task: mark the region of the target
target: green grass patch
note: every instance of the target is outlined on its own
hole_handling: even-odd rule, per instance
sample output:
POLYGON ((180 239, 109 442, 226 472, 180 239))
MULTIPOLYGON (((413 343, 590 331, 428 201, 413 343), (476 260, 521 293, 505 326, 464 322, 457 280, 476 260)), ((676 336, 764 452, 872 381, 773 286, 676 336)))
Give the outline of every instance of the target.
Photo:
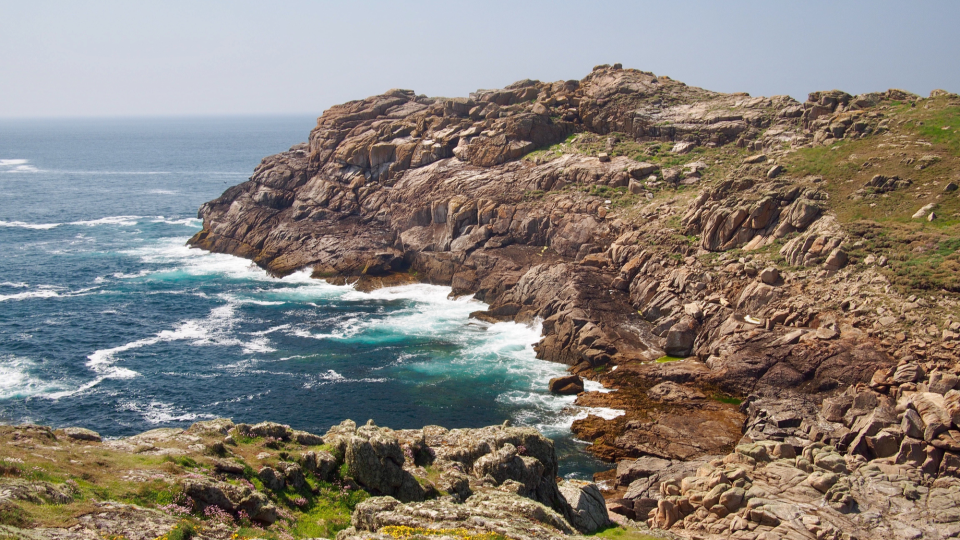
POLYGON ((711 396, 711 399, 718 402, 726 404, 739 405, 742 403, 742 399, 718 393, 711 396))
POLYGON ((166 540, 189 540, 197 536, 198 532, 196 526, 191 522, 187 520, 182 520, 165 536, 166 540))
POLYGON ((662 357, 661 357, 656 360, 656 363, 666 363, 673 362, 685 359, 681 357, 675 357, 667 355, 662 357))
POLYGON ((337 533, 350 525, 350 518, 357 504, 370 497, 364 490, 350 491, 345 491, 332 484, 320 482, 317 496, 308 499, 308 504, 302 508, 296 515, 296 523, 290 531, 295 538, 314 538, 318 537, 331 538, 335 537, 337 533))
POLYGON ((173 503, 180 494, 182 490, 179 486, 169 484, 161 480, 156 480, 143 484, 135 491, 130 491, 120 495, 119 499, 142 506, 164 505, 173 503))
POLYGON ((616 540, 661 540, 660 538, 646 534, 636 529, 620 527, 621 526, 612 526, 586 536, 593 538, 602 538, 616 540))
POLYGON ((935 108, 926 111, 922 109, 916 115, 921 118, 918 122, 923 122, 914 124, 914 128, 919 135, 936 145, 941 145, 955 156, 960 156, 960 107, 952 106, 953 107, 935 108))

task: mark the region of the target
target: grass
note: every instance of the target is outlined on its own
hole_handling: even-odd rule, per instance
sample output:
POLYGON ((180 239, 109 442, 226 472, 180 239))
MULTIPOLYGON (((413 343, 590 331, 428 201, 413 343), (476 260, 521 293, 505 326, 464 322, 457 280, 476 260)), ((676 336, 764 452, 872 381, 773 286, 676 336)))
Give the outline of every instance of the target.
POLYGON ((636 529, 620 527, 621 526, 612 526, 587 536, 593 538, 600 538, 614 540, 661 540, 661 538, 646 534, 636 529))
POLYGON ((193 538, 197 535, 197 530, 195 524, 188 520, 182 520, 166 535, 165 540, 189 540, 193 538))
POLYGON ((726 404, 736 405, 740 405, 742 403, 742 399, 741 399, 723 394, 716 393, 716 394, 711 395, 711 399, 718 402, 726 404))
POLYGON ((296 523, 290 532, 297 538, 311 538, 320 537, 331 538, 350 525, 350 518, 357 504, 366 499, 369 495, 363 491, 343 491, 333 484, 318 482, 319 495, 307 498, 308 504, 295 515, 296 523))
POLYGON ((685 359, 681 357, 675 357, 667 355, 662 357, 661 357, 656 360, 656 363, 666 363, 673 362, 685 359))
POLYGON ((784 165, 791 176, 818 175, 824 180, 816 187, 828 193, 827 210, 834 214, 851 239, 846 248, 854 264, 860 264, 868 255, 885 256, 891 261, 887 267, 877 269, 902 293, 925 291, 960 292, 960 196, 955 192, 942 191, 947 182, 960 180, 960 108, 953 97, 940 97, 911 103, 894 103, 880 108, 889 127, 887 132, 855 140, 841 140, 830 145, 797 150, 785 158, 784 165), (875 193, 865 185, 876 174, 912 180, 910 185, 887 193, 875 193), (911 217, 917 210, 930 203, 935 204, 936 219, 932 222, 911 217))
POLYGON ((9 501, 0 502, 0 525, 4 525, 22 528, 30 527, 33 523, 28 514, 20 507, 9 501))

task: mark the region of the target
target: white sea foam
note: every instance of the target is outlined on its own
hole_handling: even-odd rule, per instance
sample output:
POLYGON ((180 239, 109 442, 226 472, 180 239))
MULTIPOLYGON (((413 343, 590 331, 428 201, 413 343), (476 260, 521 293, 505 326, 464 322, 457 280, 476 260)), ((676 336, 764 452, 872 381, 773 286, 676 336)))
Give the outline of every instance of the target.
POLYGON ((37 168, 29 164, 29 161, 25 159, 0 159, 0 174, 9 173, 35 173, 40 171, 37 168))
POLYGON ((21 221, 6 221, 0 220, 0 226, 5 227, 30 229, 39 230, 47 230, 66 225, 83 226, 115 225, 120 226, 133 226, 138 224, 138 220, 142 216, 109 216, 95 219, 74 221, 65 223, 29 223, 21 221))
POLYGON ((64 298, 82 296, 93 294, 99 287, 94 287, 84 288, 73 291, 68 291, 65 287, 50 285, 39 285, 33 290, 6 295, 0 295, 0 302, 9 301, 19 301, 31 299, 54 298, 64 298))
POLYGON ((109 225, 132 226, 138 224, 138 219, 141 219, 141 216, 124 215, 126 216, 109 216, 96 219, 70 222, 69 224, 74 225, 94 226, 101 225, 109 225))
POLYGON ((310 389, 332 384, 355 383, 381 383, 390 380, 386 378, 349 378, 331 369, 324 373, 310 377, 302 386, 306 389, 310 389))
POLYGON ((145 421, 151 424, 158 424, 182 421, 192 421, 204 418, 214 418, 214 415, 204 414, 199 414, 183 410, 171 404, 155 400, 147 403, 143 403, 135 401, 128 400, 119 402, 118 410, 134 412, 140 414, 145 421))
MULTIPOLYGON (((277 281, 277 278, 269 276, 267 272, 245 259, 229 255, 213 253, 186 246, 187 237, 167 237, 147 246, 121 252, 123 254, 138 257, 142 263, 153 266, 162 266, 160 274, 175 274, 179 273, 197 276, 211 276, 218 275, 233 279, 261 281, 277 281)), ((293 276, 289 276, 283 281, 296 282, 293 276)))
POLYGON ((0 286, 4 287, 15 288, 26 288, 30 286, 27 283, 23 282, 1 282, 0 286))
POLYGON ((158 216, 151 221, 154 223, 162 223, 172 225, 181 225, 196 228, 202 227, 202 220, 195 218, 169 219, 162 216, 158 216))
POLYGON ((39 290, 29 291, 7 295, 0 295, 0 302, 7 301, 23 300, 37 298, 51 298, 60 296, 57 291, 48 289, 41 289, 39 290))
POLYGON ((179 192, 173 190, 157 189, 152 189, 147 191, 150 194, 165 195, 175 195, 179 193, 179 192))
POLYGON ((36 362, 27 358, 13 355, 0 356, 0 399, 9 399, 24 398, 37 395, 42 395, 63 390, 63 383, 47 381, 33 375, 38 366, 36 362))
POLYGON ((6 221, 0 220, 0 227, 21 228, 39 230, 45 230, 54 228, 60 226, 60 223, 28 223, 20 221, 6 221))

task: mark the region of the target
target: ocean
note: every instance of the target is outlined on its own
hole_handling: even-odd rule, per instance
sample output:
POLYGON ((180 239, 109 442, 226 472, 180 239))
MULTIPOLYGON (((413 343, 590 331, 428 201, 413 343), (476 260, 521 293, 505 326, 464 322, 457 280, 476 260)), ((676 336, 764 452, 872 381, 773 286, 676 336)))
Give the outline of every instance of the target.
POLYGON ((536 427, 555 440, 564 477, 586 478, 612 466, 595 460, 569 432, 572 421, 589 413, 612 417, 619 411, 574 407, 572 397, 553 396, 546 391, 548 379, 565 373, 565 366, 537 360, 531 346, 539 339, 540 327, 510 323, 488 324, 467 318, 485 305, 471 298, 450 298, 447 286, 411 285, 364 293, 309 278, 307 270, 278 280, 244 259, 187 248, 184 242, 202 227, 196 216, 198 206, 248 178, 260 159, 304 140, 316 121, 314 117, 0 120, 0 422, 89 427, 107 437, 127 436, 158 427, 185 427, 198 420, 228 416, 236 422, 275 421, 320 434, 345 418, 401 429, 433 424, 453 428, 499 424, 506 420, 536 427))

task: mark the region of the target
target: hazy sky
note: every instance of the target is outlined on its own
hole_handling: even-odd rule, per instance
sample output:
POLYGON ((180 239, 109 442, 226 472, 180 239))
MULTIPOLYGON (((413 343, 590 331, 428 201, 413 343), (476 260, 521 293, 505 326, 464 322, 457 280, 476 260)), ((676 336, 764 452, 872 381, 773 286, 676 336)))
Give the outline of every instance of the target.
POLYGON ((960 43, 955 26, 960 22, 960 1, 803 1, 537 2, 477 0, 469 2, 174 1, 0 1, 0 117, 319 113, 330 105, 399 87, 434 96, 460 96, 480 88, 497 88, 526 77, 546 81, 583 78, 595 64, 616 62, 713 90, 761 95, 788 94, 802 101, 810 91, 836 88, 855 93, 898 87, 926 96, 934 87, 960 92, 960 43))

